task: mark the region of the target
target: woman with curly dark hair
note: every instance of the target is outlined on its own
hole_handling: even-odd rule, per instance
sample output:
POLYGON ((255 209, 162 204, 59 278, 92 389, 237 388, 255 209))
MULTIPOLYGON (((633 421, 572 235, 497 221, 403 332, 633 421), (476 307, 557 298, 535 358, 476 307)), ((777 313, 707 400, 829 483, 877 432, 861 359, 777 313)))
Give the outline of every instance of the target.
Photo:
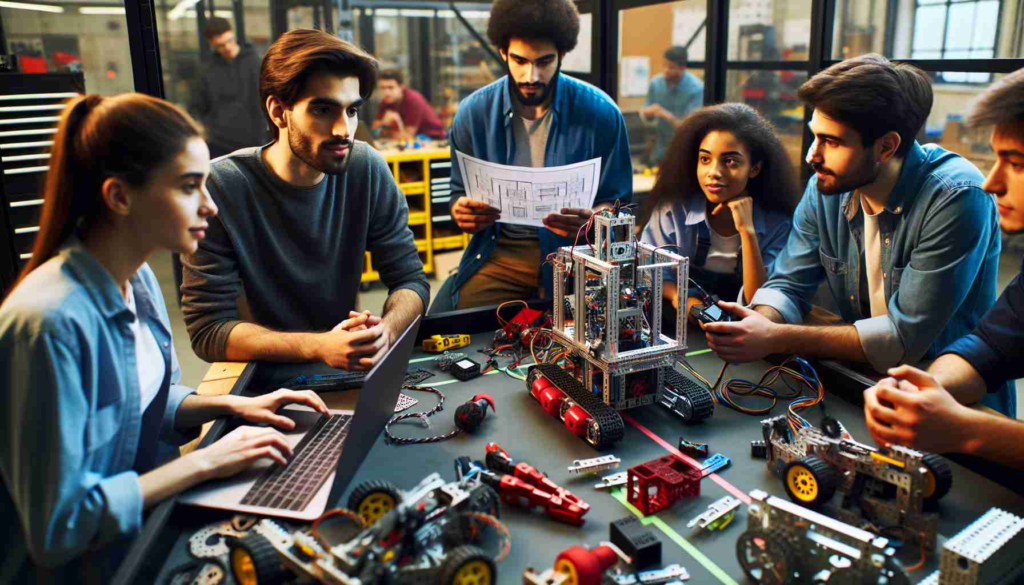
MULTIPOLYGON (((771 124, 752 108, 743 104, 728 103, 702 108, 690 114, 676 132, 667 152, 654 188, 644 208, 642 241, 655 246, 676 246, 681 255, 690 257, 690 279, 709 293, 730 301, 736 299, 742 287, 745 303, 767 279, 776 257, 787 241, 799 192, 793 168, 771 124)), ((666 282, 663 295, 675 305, 678 298, 676 282, 666 282)), ((696 292, 692 288, 686 309, 698 302, 696 292)))

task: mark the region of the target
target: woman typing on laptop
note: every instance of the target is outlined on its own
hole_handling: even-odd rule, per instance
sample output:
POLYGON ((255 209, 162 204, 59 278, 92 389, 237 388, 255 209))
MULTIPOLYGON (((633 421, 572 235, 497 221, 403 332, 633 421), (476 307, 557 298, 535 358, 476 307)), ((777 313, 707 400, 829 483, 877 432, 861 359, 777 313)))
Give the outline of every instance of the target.
POLYGON ((175 383, 180 379, 167 313, 156 277, 145 261, 155 251, 194 252, 210 217, 218 212, 205 187, 210 155, 195 122, 181 108, 139 93, 107 98, 91 95, 73 99, 63 111, 51 154, 40 227, 31 258, 0 307, 0 467, 5 491, 0 496, 0 517, 7 518, 5 545, 0 553, 0 582, 89 582, 111 577, 127 547, 123 540, 138 533, 144 510, 204 480, 232 475, 265 457, 284 463, 292 451, 281 433, 271 428, 241 427, 208 447, 176 459, 178 446, 196 437, 202 423, 227 414, 289 430, 295 422, 276 413, 281 406, 298 402, 326 414, 327 408, 315 393, 284 390, 252 399, 235 396, 202 397, 175 383))

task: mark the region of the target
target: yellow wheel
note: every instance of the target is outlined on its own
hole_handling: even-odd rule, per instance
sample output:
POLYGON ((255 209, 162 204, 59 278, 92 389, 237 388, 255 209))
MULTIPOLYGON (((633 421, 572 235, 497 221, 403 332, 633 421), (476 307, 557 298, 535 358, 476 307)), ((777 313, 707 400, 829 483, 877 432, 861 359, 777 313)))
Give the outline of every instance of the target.
POLYGON ((927 471, 925 475, 922 493, 926 505, 933 506, 950 491, 952 484, 952 471, 948 463, 942 456, 934 454, 927 454, 921 459, 927 471))
POLYGON ((368 526, 375 523, 388 512, 395 508, 396 503, 395 500, 390 494, 384 493, 375 493, 370 495, 363 499, 358 508, 358 514, 364 525, 368 526))
POLYGON ((229 554, 230 568, 238 585, 276 585, 289 581, 292 577, 290 573, 281 562, 279 554, 271 542, 258 533, 252 532, 243 537, 229 539, 229 554))
POLYGON ((490 566, 482 560, 474 560, 463 565, 456 573, 453 581, 453 585, 491 585, 493 576, 490 566))
POLYGON ((555 563, 554 568, 555 572, 563 574, 567 576, 565 580, 563 581, 564 585, 580 585, 579 578, 575 565, 566 559, 561 559, 555 563))
POLYGON ((793 466, 787 473, 787 485, 790 491, 800 500, 806 502, 811 502, 818 498, 818 483, 812 472, 808 469, 802 466, 793 466))
POLYGON ((244 549, 238 548, 231 551, 230 558, 231 566, 237 582, 241 585, 257 585, 257 579, 254 565, 250 554, 244 549))
POLYGON ((401 493, 395 485, 382 481, 369 481, 357 486, 350 495, 347 508, 355 511, 360 521, 364 527, 369 527, 401 503, 401 493))
POLYGON ((809 507, 816 507, 829 501, 835 493, 836 487, 836 473, 834 469, 819 457, 811 455, 791 462, 784 468, 783 479, 786 491, 791 500, 809 507))
POLYGON ((446 557, 440 569, 439 581, 440 585, 491 585, 497 581, 495 564, 492 558, 479 548, 467 545, 458 547, 446 552, 446 557))

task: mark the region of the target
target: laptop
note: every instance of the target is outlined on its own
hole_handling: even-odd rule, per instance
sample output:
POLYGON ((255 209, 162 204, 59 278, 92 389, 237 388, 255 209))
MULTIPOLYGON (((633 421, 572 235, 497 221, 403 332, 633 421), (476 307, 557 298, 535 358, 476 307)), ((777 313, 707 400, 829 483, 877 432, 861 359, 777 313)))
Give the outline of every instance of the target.
POLYGON ((332 410, 329 417, 304 407, 286 407, 277 413, 296 421, 296 428, 283 433, 293 449, 293 456, 287 467, 268 460, 259 461, 244 472, 231 477, 202 484, 180 495, 177 502, 189 505, 307 521, 315 520, 328 509, 336 507, 353 477, 395 409, 420 323, 419 316, 391 346, 385 356, 367 374, 354 411, 332 410))

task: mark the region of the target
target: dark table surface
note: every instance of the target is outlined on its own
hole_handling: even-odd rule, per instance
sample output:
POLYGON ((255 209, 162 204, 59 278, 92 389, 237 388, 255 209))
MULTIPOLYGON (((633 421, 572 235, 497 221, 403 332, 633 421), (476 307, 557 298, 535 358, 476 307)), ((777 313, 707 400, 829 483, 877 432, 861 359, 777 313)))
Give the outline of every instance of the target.
MULTIPOLYGON (((499 372, 466 382, 457 381, 437 386, 446 396, 446 409, 432 417, 429 430, 414 419, 394 425, 392 433, 410 437, 439 435, 452 429, 455 407, 483 391, 495 397, 497 408, 474 435, 463 434, 443 443, 399 446, 385 444, 382 434, 349 486, 345 497, 361 482, 373 479, 389 481, 405 489, 414 487, 425 476, 437 470, 445 480, 454 480, 453 459, 463 455, 483 460, 487 442, 496 441, 518 460, 527 461, 591 505, 585 524, 576 528, 547 518, 539 509, 531 512, 504 505, 501 518, 512 534, 512 552, 498 567, 499 583, 519 583, 524 567, 549 568, 559 552, 575 544, 593 545, 609 539, 609 523, 632 513, 608 492, 593 489, 600 477, 667 454, 666 450, 627 421, 624 439, 616 447, 601 454, 568 432, 560 421, 545 414, 528 393, 524 382, 499 372), (566 471, 573 461, 610 453, 622 458, 621 468, 581 478, 566 471)), ((732 464, 718 474, 745 494, 756 488, 786 498, 782 482, 769 471, 764 461, 750 457, 750 441, 761 438, 760 417, 744 415, 718 405, 712 418, 701 424, 689 426, 659 405, 626 411, 635 421, 674 446, 680 437, 709 444, 711 452, 729 456, 732 464)), ((681 563, 691 575, 690 583, 746 582, 735 553, 736 540, 747 527, 746 506, 741 506, 733 523, 721 531, 710 532, 686 528, 686 523, 728 492, 710 478, 704 478, 699 498, 681 501, 656 515, 698 552, 696 558, 662 532, 655 530, 663 544, 663 564, 681 563), (715 572, 717 566, 727 577, 715 572)), ((154 511, 118 578, 123 582, 165 582, 167 570, 188 562, 187 538, 205 524, 232 516, 169 503, 154 511)), ((942 500, 939 545, 993 506, 1024 516, 1024 496, 956 463, 952 463, 954 478, 952 491, 942 500)), ((852 377, 844 378, 833 370, 825 376, 827 414, 841 420, 856 440, 871 444, 860 405, 855 402, 864 386, 852 377)), ((483 364, 484 356, 476 352, 489 342, 494 328, 486 319, 451 318, 425 320, 419 336, 448 331, 455 325, 474 335, 471 347, 460 350, 483 364), (470 330, 471 323, 491 329, 482 333, 470 330)), ((293 375, 326 372, 324 366, 261 364, 242 378, 247 392, 269 391, 293 375)), ((454 379, 439 370, 430 355, 416 350, 408 369, 425 368, 437 374, 423 384, 441 383, 454 379)), ((687 358, 704 377, 714 381, 723 363, 711 352, 687 358)), ((729 366, 724 378, 758 380, 770 364, 763 362, 729 366)), ((412 410, 427 410, 437 402, 435 396, 423 392, 405 391, 420 402, 412 410)), ((938 553, 910 577, 916 583, 938 567, 938 553)), ((907 546, 899 554, 905 565, 914 565, 920 556, 916 547, 907 546)), ((688 342, 690 353, 707 347, 702 335, 691 330, 688 342)), ((820 422, 821 412, 816 406, 803 414, 813 424, 820 422)), ((787 403, 780 402, 771 415, 784 414, 787 403)), ((840 495, 823 512, 832 517, 840 495)))

